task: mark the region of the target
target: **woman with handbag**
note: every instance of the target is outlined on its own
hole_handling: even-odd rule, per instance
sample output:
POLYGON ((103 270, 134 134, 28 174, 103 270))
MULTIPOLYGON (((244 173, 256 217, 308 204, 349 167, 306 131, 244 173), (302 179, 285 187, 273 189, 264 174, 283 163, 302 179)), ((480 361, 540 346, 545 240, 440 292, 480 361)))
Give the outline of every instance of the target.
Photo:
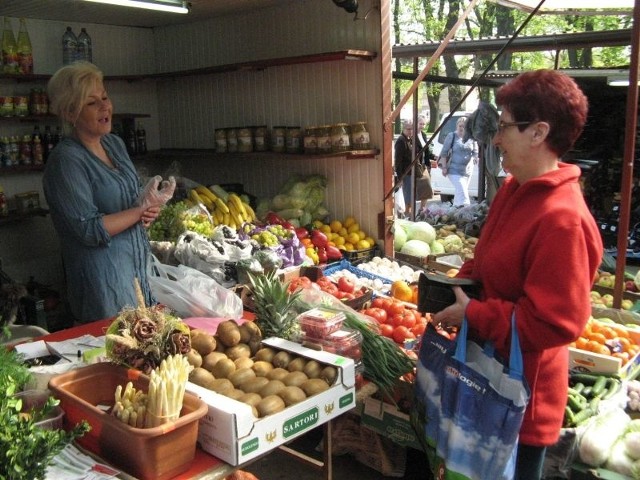
POLYGON ((535 480, 541 478, 546 448, 558 440, 563 418, 568 386, 568 345, 579 337, 591 313, 590 292, 593 279, 601 260, 603 248, 599 230, 586 204, 579 185, 580 171, 577 166, 564 163, 560 159, 572 146, 582 132, 587 116, 588 104, 584 94, 570 77, 552 70, 539 70, 521 74, 498 90, 496 100, 502 111, 493 143, 501 150, 503 167, 510 174, 493 201, 472 259, 465 261, 457 276, 477 281, 482 287, 481 299, 471 299, 458 287, 454 287, 456 303, 434 315, 434 322, 446 326, 459 326, 465 317, 470 330, 480 339, 491 341, 500 355, 508 359, 512 317, 514 313, 522 352, 525 377, 532 393, 520 428, 515 479, 535 480))
POLYGON ((466 129, 467 117, 460 117, 456 123, 456 130, 448 134, 443 145, 442 154, 439 159, 438 164, 442 170, 443 176, 448 177, 454 187, 455 191, 453 202, 454 206, 470 205, 469 184, 473 166, 478 160, 478 148, 476 142, 466 134, 466 129))

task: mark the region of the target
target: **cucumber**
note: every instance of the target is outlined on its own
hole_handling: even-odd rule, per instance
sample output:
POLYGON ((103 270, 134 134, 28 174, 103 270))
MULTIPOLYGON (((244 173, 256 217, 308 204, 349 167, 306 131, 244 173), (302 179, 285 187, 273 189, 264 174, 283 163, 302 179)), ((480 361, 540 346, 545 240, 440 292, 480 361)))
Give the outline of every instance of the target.
POLYGON ((579 394, 569 394, 567 404, 573 412, 577 413, 587 407, 588 403, 586 398, 579 394))
POLYGON ((592 406, 588 406, 579 412, 574 415, 573 420, 573 426, 578 426, 591 418, 595 414, 597 410, 593 409, 592 406))
POLYGON ((618 379, 612 378, 607 379, 607 386, 606 390, 602 394, 601 398, 605 400, 611 398, 620 391, 622 383, 618 379))
POLYGON ((599 376, 593 385, 592 389, 591 394, 593 397, 597 397, 603 394, 605 390, 605 388, 607 384, 607 377, 603 376, 599 376))
POLYGON ((586 386, 590 386, 594 385, 596 381, 601 375, 590 374, 586 373, 575 373, 570 375, 570 379, 572 383, 578 383, 578 382, 582 383, 586 386))
POLYGON ((577 382, 571 388, 578 393, 582 393, 583 389, 584 391, 585 386, 583 383, 579 382, 577 382))

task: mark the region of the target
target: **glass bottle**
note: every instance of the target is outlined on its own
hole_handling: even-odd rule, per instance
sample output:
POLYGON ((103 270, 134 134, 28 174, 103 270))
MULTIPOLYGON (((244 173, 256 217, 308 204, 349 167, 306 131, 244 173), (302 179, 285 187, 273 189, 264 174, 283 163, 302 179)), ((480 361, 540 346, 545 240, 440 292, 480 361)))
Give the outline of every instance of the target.
POLYGON ((24 18, 20 18, 20 24, 17 42, 17 55, 19 74, 33 74, 33 54, 32 47, 26 24, 26 20, 24 18))
POLYGON ((18 67, 17 46, 15 38, 13 33, 11 21, 9 17, 4 17, 4 27, 2 39, 2 56, 3 72, 6 73, 13 74, 18 73, 18 67))

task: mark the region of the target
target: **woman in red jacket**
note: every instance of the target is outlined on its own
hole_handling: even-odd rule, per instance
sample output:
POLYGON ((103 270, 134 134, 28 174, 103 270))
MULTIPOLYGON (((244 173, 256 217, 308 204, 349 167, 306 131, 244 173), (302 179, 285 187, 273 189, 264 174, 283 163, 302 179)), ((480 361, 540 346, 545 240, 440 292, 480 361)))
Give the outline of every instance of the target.
POLYGON ((456 303, 435 315, 434 321, 447 326, 460 325, 465 315, 471 329, 479 338, 491 340, 502 355, 508 357, 511 314, 514 310, 523 354, 525 376, 531 390, 531 396, 520 431, 516 472, 516 479, 536 480, 541 477, 546 448, 557 441, 562 424, 568 384, 568 344, 578 338, 590 315, 590 291, 593 278, 600 263, 603 249, 599 230, 584 200, 579 183, 580 171, 577 166, 563 163, 560 157, 569 150, 581 133, 587 117, 587 99, 572 79, 565 75, 551 70, 539 70, 522 74, 498 90, 496 99, 501 111, 499 128, 492 141, 502 152, 502 166, 510 174, 492 203, 472 260, 465 262, 457 276, 474 279, 482 285, 482 300, 470 299, 456 286, 456 303))

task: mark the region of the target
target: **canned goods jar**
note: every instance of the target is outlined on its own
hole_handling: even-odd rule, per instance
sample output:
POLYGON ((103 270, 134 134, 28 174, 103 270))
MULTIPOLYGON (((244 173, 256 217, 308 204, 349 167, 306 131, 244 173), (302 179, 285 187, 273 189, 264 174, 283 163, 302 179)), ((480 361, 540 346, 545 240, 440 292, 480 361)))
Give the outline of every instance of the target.
POLYGON ((366 122, 357 122, 351 126, 351 144, 353 149, 364 150, 370 148, 370 137, 366 127, 366 122))
POLYGON ((17 96, 13 98, 14 108, 14 116, 24 117, 29 115, 29 97, 25 96, 17 96))
POLYGON ((5 117, 10 117, 14 115, 14 104, 13 97, 9 96, 0 97, 0 116, 5 117))
POLYGON ((238 130, 237 135, 237 150, 244 153, 253 151, 253 136, 252 129, 248 127, 245 127, 238 130))
POLYGON ((350 150, 350 140, 349 133, 348 124, 344 123, 339 123, 331 126, 331 152, 344 152, 350 150))
POLYGON ((304 152, 307 154, 316 154, 318 150, 317 140, 317 136, 316 132, 318 127, 312 126, 308 126, 305 131, 303 143, 304 147, 304 152))
POLYGON ((286 153, 300 153, 302 146, 302 135, 300 127, 288 127, 286 133, 286 153))
POLYGON ((221 153, 227 153, 227 135, 225 129, 220 128, 215 130, 215 138, 216 152, 221 153))
POLYGON ((254 147, 255 151, 266 151, 268 143, 267 142, 267 126, 257 126, 254 131, 254 147))
POLYGON ((330 153, 332 149, 332 144, 329 125, 324 125, 317 128, 316 132, 316 136, 317 148, 318 153, 330 153))
POLYGON ((285 145, 286 127, 282 126, 273 126, 273 133, 271 139, 271 150, 275 152, 285 152, 285 145))
POLYGON ((234 128, 228 128, 226 134, 227 132, 227 151, 230 153, 234 153, 238 151, 238 143, 237 130, 234 128))

